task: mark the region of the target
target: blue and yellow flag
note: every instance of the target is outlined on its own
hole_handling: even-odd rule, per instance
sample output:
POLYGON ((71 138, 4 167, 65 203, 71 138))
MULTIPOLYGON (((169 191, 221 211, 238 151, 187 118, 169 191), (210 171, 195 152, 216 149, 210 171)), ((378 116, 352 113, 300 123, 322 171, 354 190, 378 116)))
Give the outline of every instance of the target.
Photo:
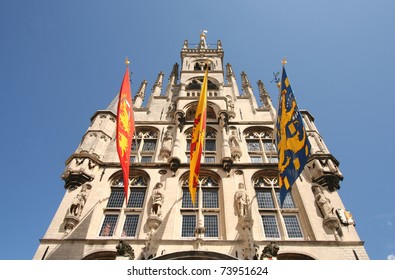
POLYGON ((300 113, 288 78, 284 66, 283 67, 282 76, 281 80, 279 106, 277 114, 277 120, 276 127, 277 131, 276 135, 278 155, 279 183, 280 189, 280 205, 282 206, 288 191, 290 190, 293 184, 303 170, 308 160, 311 146, 308 140, 302 117, 300 113))

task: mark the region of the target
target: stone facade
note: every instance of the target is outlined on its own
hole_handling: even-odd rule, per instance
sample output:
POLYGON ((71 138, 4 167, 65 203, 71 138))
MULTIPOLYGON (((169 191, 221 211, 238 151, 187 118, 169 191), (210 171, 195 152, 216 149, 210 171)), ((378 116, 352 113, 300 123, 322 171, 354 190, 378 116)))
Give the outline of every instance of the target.
POLYGON ((124 200, 122 175, 116 150, 115 138, 117 95, 106 109, 97 111, 91 119, 91 123, 79 146, 66 162, 66 167, 62 177, 65 182, 65 195, 45 235, 41 240, 34 259, 133 259, 117 253, 120 242, 130 246, 136 259, 267 259, 262 252, 271 243, 277 247, 275 259, 369 259, 353 223, 340 219, 338 209, 345 210, 338 191, 343 177, 339 169, 339 163, 327 148, 314 123, 314 118, 306 111, 301 112, 313 150, 308 163, 281 209, 278 202, 277 161, 273 131, 277 113, 263 83, 258 80, 260 106, 256 99, 246 73, 242 72, 240 89, 231 65, 224 65, 224 54, 220 40, 215 46, 208 46, 203 33, 198 46, 191 46, 186 40, 181 50, 181 64, 174 64, 166 86, 164 82, 164 73, 160 72, 152 88, 149 100, 145 100, 147 81, 143 81, 134 98, 134 109, 136 132, 133 143, 130 171, 130 200, 127 206, 124 200), (200 210, 192 205, 186 185, 189 171, 189 142, 205 67, 209 67, 206 149, 201 166, 201 185, 198 195, 200 210))

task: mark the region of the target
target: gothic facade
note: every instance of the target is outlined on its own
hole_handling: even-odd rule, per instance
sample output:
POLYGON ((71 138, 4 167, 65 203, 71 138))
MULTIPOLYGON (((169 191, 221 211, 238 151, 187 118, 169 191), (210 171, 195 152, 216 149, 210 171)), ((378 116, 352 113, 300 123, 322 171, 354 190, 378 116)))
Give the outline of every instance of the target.
POLYGON ((135 134, 131 153, 130 176, 130 198, 126 204, 124 197, 122 175, 115 143, 117 95, 105 110, 99 110, 92 116, 90 125, 76 150, 67 160, 62 178, 65 183, 65 195, 36 252, 34 259, 159 259, 293 259, 368 259, 363 243, 358 236, 352 217, 343 204, 339 194, 340 182, 343 178, 339 168, 339 163, 329 150, 315 125, 313 116, 306 111, 301 111, 312 149, 308 164, 285 199, 283 207, 279 207, 279 196, 276 143, 273 138, 276 118, 276 110, 263 83, 258 81, 260 103, 257 101, 246 73, 242 72, 240 89, 231 65, 224 63, 224 52, 220 40, 215 46, 207 45, 205 35, 201 34, 199 45, 190 45, 186 40, 181 50, 181 63, 173 66, 167 84, 164 83, 164 73, 160 72, 146 101, 147 81, 143 81, 134 97, 135 134), (201 165, 200 187, 197 193, 198 206, 192 204, 188 188, 190 139, 202 81, 206 66, 209 70, 206 143, 201 165))

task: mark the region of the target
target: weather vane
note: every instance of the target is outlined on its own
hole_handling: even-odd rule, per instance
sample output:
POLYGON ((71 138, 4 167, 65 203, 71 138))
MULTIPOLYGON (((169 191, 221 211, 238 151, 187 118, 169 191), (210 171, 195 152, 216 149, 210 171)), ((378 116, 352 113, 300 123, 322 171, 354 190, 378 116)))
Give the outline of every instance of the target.
POLYGON ((276 84, 280 82, 280 79, 278 77, 280 73, 281 72, 275 72, 277 73, 273 72, 274 77, 272 81, 271 82, 271 83, 275 82, 276 84))

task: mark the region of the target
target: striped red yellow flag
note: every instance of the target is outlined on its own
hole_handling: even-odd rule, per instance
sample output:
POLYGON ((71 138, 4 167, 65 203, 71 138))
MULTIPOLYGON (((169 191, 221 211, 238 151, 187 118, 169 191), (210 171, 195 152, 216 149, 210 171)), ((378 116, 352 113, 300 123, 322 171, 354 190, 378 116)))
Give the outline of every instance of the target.
POLYGON ((201 90, 198 106, 195 115, 194 123, 190 148, 190 164, 189 185, 189 189, 193 205, 195 205, 196 195, 196 190, 198 186, 198 183, 200 168, 201 157, 203 149, 206 130, 206 124, 207 102, 207 88, 208 70, 208 66, 207 66, 202 85, 201 90))
POLYGON ((132 106, 130 80, 128 66, 124 75, 119 95, 117 114, 116 141, 117 150, 119 158, 123 173, 123 179, 124 191, 126 203, 128 198, 129 177, 129 173, 130 157, 132 140, 135 128, 133 110, 132 106))

